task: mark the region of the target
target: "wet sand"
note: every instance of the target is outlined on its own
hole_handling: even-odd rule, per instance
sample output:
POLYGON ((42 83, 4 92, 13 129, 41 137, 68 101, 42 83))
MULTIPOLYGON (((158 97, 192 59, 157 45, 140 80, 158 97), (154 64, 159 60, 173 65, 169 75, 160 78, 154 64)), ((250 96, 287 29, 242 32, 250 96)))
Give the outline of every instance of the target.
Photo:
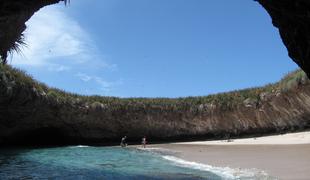
POLYGON ((230 141, 207 141, 191 142, 151 145, 147 147, 163 148, 174 151, 176 156, 185 160, 206 164, 219 167, 226 167, 248 169, 255 169, 262 170, 272 176, 280 179, 289 180, 310 180, 310 132, 304 132, 300 133, 294 133, 282 135, 268 136, 256 138, 238 139, 230 141))

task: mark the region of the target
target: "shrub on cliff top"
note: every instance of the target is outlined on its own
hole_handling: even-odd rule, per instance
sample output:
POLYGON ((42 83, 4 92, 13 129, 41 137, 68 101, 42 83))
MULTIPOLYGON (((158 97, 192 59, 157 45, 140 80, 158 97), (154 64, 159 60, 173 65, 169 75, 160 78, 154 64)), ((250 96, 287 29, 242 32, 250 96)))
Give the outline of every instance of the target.
POLYGON ((216 94, 205 96, 174 98, 120 98, 114 97, 92 96, 85 96, 66 92, 56 88, 50 88, 44 84, 37 81, 23 71, 6 65, 1 65, 0 70, 4 72, 9 79, 16 82, 21 88, 34 88, 40 92, 45 92, 49 98, 53 98, 58 101, 79 105, 98 105, 110 108, 110 109, 129 108, 133 108, 137 110, 142 109, 157 109, 159 110, 164 109, 188 111, 192 111, 193 109, 204 109, 204 107, 212 107, 216 106, 228 110, 233 108, 237 105, 242 104, 246 99, 250 99, 259 103, 261 93, 271 93, 280 91, 285 92, 302 84, 308 83, 309 80, 304 72, 300 70, 295 71, 286 75, 282 80, 277 83, 267 85, 263 87, 250 88, 241 90, 237 90, 229 92, 216 94))
POLYGON ((293 88, 298 88, 299 85, 304 84, 308 81, 308 79, 305 72, 301 71, 302 70, 298 70, 291 73, 289 73, 283 77, 279 83, 279 89, 284 92, 286 92, 292 89, 293 88))

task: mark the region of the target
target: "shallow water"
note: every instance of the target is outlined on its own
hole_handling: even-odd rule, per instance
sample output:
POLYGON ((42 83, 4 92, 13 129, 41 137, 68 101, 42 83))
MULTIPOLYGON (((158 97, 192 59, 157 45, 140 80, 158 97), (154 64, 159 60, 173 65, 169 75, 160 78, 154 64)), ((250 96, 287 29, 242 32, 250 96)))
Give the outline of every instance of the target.
POLYGON ((150 149, 146 151, 140 149, 132 148, 104 147, 72 146, 68 147, 49 148, 31 149, 4 149, 0 150, 0 179, 114 179, 118 180, 133 179, 185 179, 183 180, 199 179, 273 179, 262 172, 258 172, 249 170, 236 170, 229 168, 220 168, 186 161, 178 158, 165 151, 156 150, 150 149))

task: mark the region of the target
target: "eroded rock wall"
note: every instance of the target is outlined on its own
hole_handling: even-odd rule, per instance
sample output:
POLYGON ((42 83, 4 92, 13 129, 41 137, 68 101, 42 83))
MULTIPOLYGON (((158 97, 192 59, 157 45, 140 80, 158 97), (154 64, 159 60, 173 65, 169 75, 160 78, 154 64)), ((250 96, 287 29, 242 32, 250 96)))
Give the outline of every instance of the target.
POLYGON ((33 85, 29 85, 25 82, 16 81, 13 76, 0 71, 0 143, 27 144, 32 143, 37 144, 44 143, 85 144, 118 142, 121 137, 126 135, 133 141, 139 142, 141 137, 145 135, 152 141, 159 140, 165 141, 204 138, 218 138, 247 135, 287 132, 293 130, 301 130, 310 127, 310 81, 302 81, 294 87, 284 92, 274 91, 260 94, 259 101, 246 100, 232 108, 224 110, 215 104, 185 104, 178 106, 152 104, 146 105, 138 101, 134 104, 104 104, 97 102, 83 102, 78 97, 70 101, 62 101, 57 97, 39 90, 33 85))
MULTIPOLYGON (((21 143, 37 139, 44 141, 54 140, 75 143, 83 143, 117 141, 125 134, 134 140, 138 140, 141 136, 146 135, 151 139, 156 140, 182 139, 186 137, 216 137, 258 133, 279 132, 286 130, 302 129, 309 127, 310 103, 310 95, 309 84, 304 84, 284 93, 274 93, 268 94, 268 98, 258 106, 249 101, 239 105, 230 110, 224 111, 215 106, 208 104, 202 104, 198 106, 187 106, 181 111, 172 107, 165 107, 151 106, 147 108, 136 106, 128 106, 110 107, 103 104, 85 104, 78 102, 62 102, 43 93, 39 93, 35 88, 31 87, 26 88, 20 85, 2 73, 0 77, 0 143, 15 142, 21 143)), ((278 28, 284 43, 289 51, 289 56, 310 76, 309 47, 310 40, 309 33, 310 1, 306 0, 258 0, 272 17, 273 23, 278 28)), ((58 2, 61 0, 0 0, 0 55, 5 58, 8 51, 20 40, 22 32, 26 29, 25 23, 34 13, 44 6, 58 2)))

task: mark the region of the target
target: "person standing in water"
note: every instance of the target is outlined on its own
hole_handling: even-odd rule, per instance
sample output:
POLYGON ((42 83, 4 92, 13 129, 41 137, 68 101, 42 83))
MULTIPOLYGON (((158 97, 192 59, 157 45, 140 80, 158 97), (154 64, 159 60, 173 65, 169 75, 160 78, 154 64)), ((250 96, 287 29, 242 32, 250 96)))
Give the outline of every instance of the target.
POLYGON ((142 139, 142 147, 145 148, 146 148, 146 139, 145 135, 142 139))
POLYGON ((127 145, 126 141, 127 137, 128 136, 124 136, 121 140, 120 146, 122 147, 126 147, 127 145))

